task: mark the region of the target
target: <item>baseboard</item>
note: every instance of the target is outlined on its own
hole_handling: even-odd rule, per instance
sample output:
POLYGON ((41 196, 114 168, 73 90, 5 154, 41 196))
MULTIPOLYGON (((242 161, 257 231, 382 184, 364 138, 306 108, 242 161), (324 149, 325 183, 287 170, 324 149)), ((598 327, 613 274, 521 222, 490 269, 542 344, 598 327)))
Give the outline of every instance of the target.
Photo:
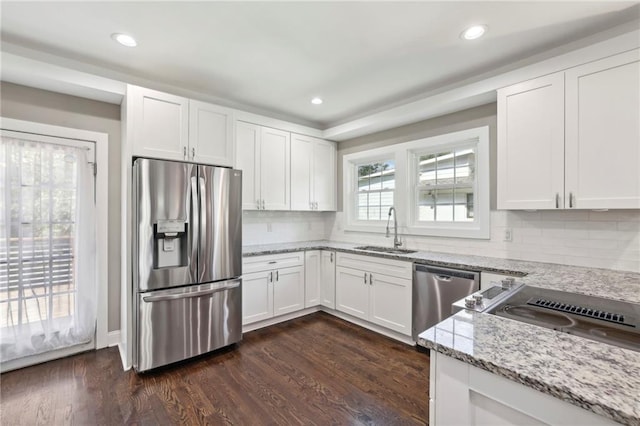
POLYGON ((121 334, 120 330, 114 330, 116 331, 112 331, 108 332, 107 337, 107 347, 112 347, 120 344, 121 336, 121 334))
POLYGON ((360 319, 336 310, 322 306, 321 309, 322 311, 342 319, 349 322, 383 335, 411 346, 414 346, 416 343, 411 336, 407 336, 360 319))
POLYGON ((261 321, 245 325, 243 325, 243 333, 252 331, 280 323, 316 312, 320 310, 319 306, 309 308, 287 314, 261 321))

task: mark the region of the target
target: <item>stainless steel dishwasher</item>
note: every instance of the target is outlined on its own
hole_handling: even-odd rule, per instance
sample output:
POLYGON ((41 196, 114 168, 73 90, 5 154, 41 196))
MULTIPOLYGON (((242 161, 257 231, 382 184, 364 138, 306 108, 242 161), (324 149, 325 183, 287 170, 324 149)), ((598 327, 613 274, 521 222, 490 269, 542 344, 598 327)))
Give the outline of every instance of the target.
POLYGON ((450 316, 452 312, 452 304, 458 300, 467 296, 479 290, 479 273, 424 265, 414 264, 412 308, 412 338, 416 341, 420 333, 450 316))

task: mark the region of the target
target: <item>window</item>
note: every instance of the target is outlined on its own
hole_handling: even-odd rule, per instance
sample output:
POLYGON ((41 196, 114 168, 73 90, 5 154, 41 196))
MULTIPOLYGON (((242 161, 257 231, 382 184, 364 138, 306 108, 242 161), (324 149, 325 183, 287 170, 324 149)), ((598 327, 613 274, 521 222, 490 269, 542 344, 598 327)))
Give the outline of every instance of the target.
POLYGON ((393 160, 380 161, 357 165, 357 208, 358 220, 367 221, 374 221, 381 220, 385 217, 386 213, 393 204, 395 184, 395 164, 393 160))
POLYGON ((343 167, 344 187, 345 231, 385 232, 388 207, 395 206, 400 233, 412 235, 425 235, 473 238, 489 238, 489 137, 488 126, 423 139, 362 152, 345 155, 343 167))
POLYGON ((474 204, 475 164, 475 149, 473 146, 454 149, 443 152, 425 153, 415 156, 417 162, 416 171, 415 190, 417 195, 416 216, 418 222, 472 222, 474 218, 473 208, 474 204))

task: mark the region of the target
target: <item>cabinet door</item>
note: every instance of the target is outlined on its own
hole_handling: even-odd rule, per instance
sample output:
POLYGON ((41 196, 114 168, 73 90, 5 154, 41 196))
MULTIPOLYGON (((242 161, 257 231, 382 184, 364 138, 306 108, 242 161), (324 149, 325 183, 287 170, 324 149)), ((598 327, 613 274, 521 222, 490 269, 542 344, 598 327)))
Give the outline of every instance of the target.
POLYGON ((323 251, 321 253, 320 284, 321 304, 326 307, 333 309, 336 307, 335 301, 336 287, 335 282, 336 284, 335 252, 331 251, 323 251))
POLYGON ((242 207, 246 210, 255 210, 260 208, 260 201, 261 197, 260 192, 260 150, 261 128, 256 125, 238 121, 236 124, 236 145, 235 168, 242 170, 243 174, 242 181, 242 207))
POLYGON ((320 290, 321 278, 320 274, 321 270, 321 251, 316 250, 305 252, 305 308, 320 305, 320 290))
POLYGON ((285 268, 274 271, 273 284, 273 311, 275 316, 297 311, 303 309, 305 305, 304 286, 304 266, 285 268))
POLYGON ((411 304, 412 290, 412 280, 408 279, 392 277, 380 274, 371 274, 370 281, 370 310, 369 321, 411 337, 411 316, 412 308, 411 304))
POLYGON ((131 114, 133 125, 133 155, 172 160, 185 160, 188 144, 188 103, 188 99, 136 86, 127 86, 127 97, 132 97, 131 108, 131 114))
POLYGON ((215 105, 191 100, 189 104, 189 150, 188 155, 191 160, 200 163, 233 167, 233 119, 232 110, 215 105))
POLYGON ((562 208, 564 189, 564 73, 558 73, 514 85, 498 91, 497 178, 497 209, 547 209, 562 208))
POLYGON ((315 201, 312 197, 312 185, 313 165, 316 160, 312 160, 314 153, 314 138, 293 134, 291 136, 291 210, 314 210, 312 202, 315 201))
POLYGON ((571 198, 570 203, 565 201, 565 207, 598 209, 603 208, 623 208, 636 209, 640 207, 640 49, 627 52, 567 70, 566 75, 566 192, 571 198))
POLYGON ((270 128, 262 127, 261 132, 260 167, 260 188, 261 198, 264 203, 264 209, 269 210, 290 210, 290 133, 270 128))
POLYGON ((312 195, 312 201, 316 203, 317 210, 328 211, 336 211, 336 148, 335 143, 321 140, 316 140, 312 157, 313 163, 313 177, 312 182, 313 186, 312 195))
POLYGON ((274 317, 274 313, 273 308, 274 304, 273 293, 273 284, 270 279, 271 275, 271 271, 263 271, 243 275, 243 290, 242 295, 243 317, 242 323, 243 325, 274 317))
POLYGON ((369 278, 368 280, 369 273, 359 270, 337 266, 336 269, 336 309, 351 315, 365 320, 369 320, 369 278))

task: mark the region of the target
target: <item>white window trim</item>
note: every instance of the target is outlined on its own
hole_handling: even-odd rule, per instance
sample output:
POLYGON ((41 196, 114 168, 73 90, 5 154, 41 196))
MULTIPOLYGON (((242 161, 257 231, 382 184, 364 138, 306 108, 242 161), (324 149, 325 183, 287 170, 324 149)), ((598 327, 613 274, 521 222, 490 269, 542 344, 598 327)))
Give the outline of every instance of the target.
MULTIPOLYGON (((97 167, 96 182, 96 256, 97 307, 95 349, 107 347, 108 339, 108 224, 108 134, 58 126, 0 117, 0 128, 4 130, 50 136, 76 140, 94 142, 97 167)), ((47 359, 38 359, 41 363, 47 359)), ((48 354, 40 354, 44 357, 48 354)))
POLYGON ((394 159, 396 168, 396 186, 394 192, 394 204, 400 233, 406 235, 431 236, 486 239, 490 239, 490 169, 489 146, 489 126, 484 126, 403 143, 345 155, 343 159, 343 207, 345 218, 344 231, 382 233, 386 232, 386 220, 376 221, 365 221, 357 220, 354 198, 354 191, 358 164, 394 159), (441 146, 453 146, 453 144, 466 144, 477 139, 477 160, 476 181, 474 189, 476 196, 476 205, 474 209, 476 220, 472 223, 450 223, 416 224, 413 217, 414 213, 415 194, 412 183, 415 170, 413 159, 415 154, 441 146))

